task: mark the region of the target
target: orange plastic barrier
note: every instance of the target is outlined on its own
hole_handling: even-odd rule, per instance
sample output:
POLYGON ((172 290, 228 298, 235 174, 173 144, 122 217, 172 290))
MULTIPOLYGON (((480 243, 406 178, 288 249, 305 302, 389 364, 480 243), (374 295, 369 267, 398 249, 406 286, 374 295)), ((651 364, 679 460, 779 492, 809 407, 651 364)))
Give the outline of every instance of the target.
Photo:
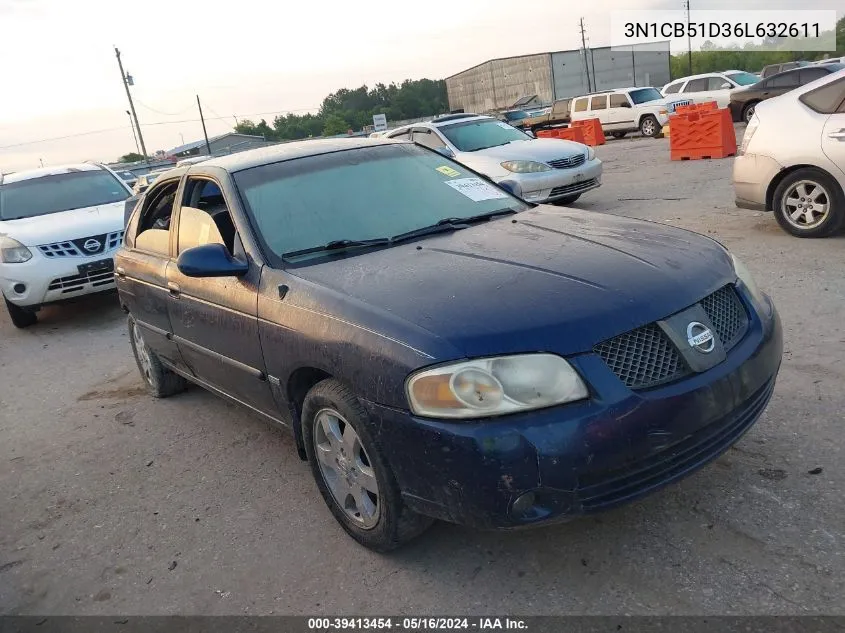
POLYGON ((539 138, 552 138, 569 140, 581 143, 585 143, 585 136, 582 128, 578 127, 571 127, 565 128, 561 127, 544 130, 539 130, 536 135, 539 138))
POLYGON ((713 101, 701 103, 694 103, 686 105, 680 105, 675 107, 675 114, 687 114, 695 112, 702 112, 718 110, 717 102, 713 101))
POLYGON ((575 121, 571 122, 571 127, 582 129, 584 136, 585 144, 592 146, 603 145, 606 141, 600 122, 599 118, 590 119, 575 121))
POLYGON ((682 160, 723 158, 736 155, 737 148, 735 131, 729 109, 708 109, 679 114, 673 117, 671 124, 670 147, 671 160, 682 160))

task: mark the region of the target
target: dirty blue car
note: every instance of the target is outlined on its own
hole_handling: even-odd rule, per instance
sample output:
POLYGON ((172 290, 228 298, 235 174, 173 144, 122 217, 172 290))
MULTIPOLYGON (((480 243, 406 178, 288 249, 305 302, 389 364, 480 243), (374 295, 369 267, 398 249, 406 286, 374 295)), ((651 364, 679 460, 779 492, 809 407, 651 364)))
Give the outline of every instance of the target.
POLYGON ((715 240, 673 227, 574 209, 531 205, 446 157, 414 144, 375 139, 296 142, 218 158, 161 174, 135 207, 114 266, 121 304, 127 313, 133 351, 145 383, 155 397, 174 395, 193 382, 292 429, 301 458, 309 460, 317 487, 338 523, 358 542, 385 551, 416 537, 436 519, 483 528, 514 528, 541 525, 611 508, 650 493, 716 459, 756 423, 772 395, 782 356, 782 329, 772 300, 758 288, 745 266, 715 240))

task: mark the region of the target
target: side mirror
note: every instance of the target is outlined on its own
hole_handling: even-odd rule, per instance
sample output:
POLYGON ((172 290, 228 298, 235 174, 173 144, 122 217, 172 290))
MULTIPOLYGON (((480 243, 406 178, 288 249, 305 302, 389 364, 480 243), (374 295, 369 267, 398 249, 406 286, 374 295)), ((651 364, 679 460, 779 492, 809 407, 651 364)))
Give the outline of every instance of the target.
POLYGON ((625 108, 630 108, 632 107, 630 103, 626 102, 621 104, 620 103, 620 107, 625 108))
POLYGON ((180 272, 189 277, 201 278, 220 277, 241 277, 249 271, 249 265, 232 257, 224 245, 213 243, 192 248, 181 253, 177 261, 177 266, 180 272))
POLYGON ((455 158, 455 154, 451 149, 446 146, 441 146, 436 149, 437 152, 449 158, 455 158))
POLYGON ((725 82, 719 87, 722 89, 730 89, 733 87, 729 82, 725 82))

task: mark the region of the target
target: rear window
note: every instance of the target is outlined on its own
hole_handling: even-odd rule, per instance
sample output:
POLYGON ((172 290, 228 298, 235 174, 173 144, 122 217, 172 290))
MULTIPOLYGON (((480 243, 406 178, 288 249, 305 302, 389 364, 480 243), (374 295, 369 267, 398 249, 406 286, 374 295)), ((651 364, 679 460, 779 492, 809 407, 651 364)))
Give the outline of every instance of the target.
POLYGON ((684 82, 677 82, 669 85, 665 90, 665 94, 673 94, 678 93, 682 86, 684 82))
POLYGON ((800 96, 800 101, 809 108, 819 113, 826 114, 832 114, 843 110, 843 106, 845 106, 845 78, 843 78, 809 91, 800 96))
POLYGON ((590 108, 592 110, 602 110, 607 108, 607 97, 606 95, 591 97, 590 108))
POLYGON ((120 181, 110 173, 101 169, 58 174, 3 184, 0 188, 0 219, 9 220, 41 216, 76 209, 98 206, 123 201, 131 195, 120 181))
POLYGON ((587 98, 582 98, 575 100, 573 108, 572 108, 574 112, 582 112, 587 110, 587 98))

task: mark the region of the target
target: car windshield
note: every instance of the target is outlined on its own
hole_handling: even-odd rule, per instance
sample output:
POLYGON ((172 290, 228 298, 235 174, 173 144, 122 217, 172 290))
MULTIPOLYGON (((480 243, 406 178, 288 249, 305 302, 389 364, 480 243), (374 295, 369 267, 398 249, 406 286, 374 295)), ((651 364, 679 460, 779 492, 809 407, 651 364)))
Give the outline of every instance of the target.
POLYGON ((631 100, 634 104, 640 104, 664 98, 656 88, 643 88, 642 89, 632 90, 629 93, 631 100))
POLYGON ((8 220, 34 217, 76 209, 90 207, 123 201, 131 195, 119 180, 106 170, 97 170, 76 171, 7 183, 0 186, 0 219, 8 220))
POLYGON ((506 123, 492 119, 476 119, 439 127, 444 136, 461 152, 471 152, 493 147, 501 146, 514 141, 532 140, 529 136, 506 123))
POLYGON ((761 79, 755 75, 750 73, 744 72, 739 72, 735 73, 731 73, 724 75, 735 83, 741 86, 745 86, 752 85, 756 83, 761 79))
MULTIPOLYGON (((293 261, 289 254, 338 242, 374 240, 383 240, 435 225, 445 219, 469 218, 504 210, 521 211, 529 206, 469 171, 465 167, 430 150, 411 144, 389 144, 324 154, 260 166, 235 173, 234 178, 252 222, 266 251, 280 260, 293 261)), ((306 259, 316 256, 326 256, 327 251, 303 255, 306 259)))
POLYGON ((516 111, 512 112, 505 112, 504 117, 509 121, 515 121, 523 119, 528 117, 530 115, 526 112, 522 111, 516 111))

